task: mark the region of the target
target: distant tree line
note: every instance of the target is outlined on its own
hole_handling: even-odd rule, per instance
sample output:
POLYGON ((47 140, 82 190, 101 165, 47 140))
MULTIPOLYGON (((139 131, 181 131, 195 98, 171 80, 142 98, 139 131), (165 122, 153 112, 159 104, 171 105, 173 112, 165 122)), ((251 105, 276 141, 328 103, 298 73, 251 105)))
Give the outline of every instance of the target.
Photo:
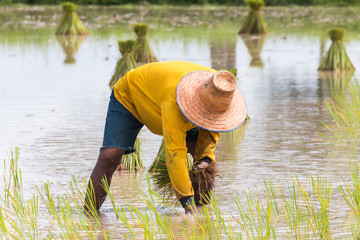
MULTIPOLYGON (((245 0, 73 0, 74 3, 88 5, 86 4, 105 5, 110 5, 133 4, 157 4, 164 5, 162 4, 175 5, 201 4, 208 4, 231 5, 245 5, 245 0)), ((266 6, 283 5, 338 5, 336 6, 360 5, 360 0, 265 0, 266 6)), ((67 1, 65 0, 0 0, 0 4, 6 4, 4 5, 20 3, 25 4, 58 4, 67 1)))

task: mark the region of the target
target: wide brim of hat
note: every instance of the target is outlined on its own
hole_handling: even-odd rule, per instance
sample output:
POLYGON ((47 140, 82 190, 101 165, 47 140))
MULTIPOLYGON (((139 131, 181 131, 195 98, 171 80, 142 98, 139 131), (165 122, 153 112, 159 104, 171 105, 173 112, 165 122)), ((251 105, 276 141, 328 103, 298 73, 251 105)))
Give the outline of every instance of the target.
POLYGON ((177 103, 185 118, 195 125, 207 130, 217 132, 224 132, 231 131, 239 127, 243 123, 247 116, 246 103, 244 98, 240 91, 236 88, 231 104, 225 111, 217 112, 210 108, 205 106, 196 92, 195 90, 215 74, 214 72, 204 71, 195 71, 184 76, 177 85, 176 96, 177 103))

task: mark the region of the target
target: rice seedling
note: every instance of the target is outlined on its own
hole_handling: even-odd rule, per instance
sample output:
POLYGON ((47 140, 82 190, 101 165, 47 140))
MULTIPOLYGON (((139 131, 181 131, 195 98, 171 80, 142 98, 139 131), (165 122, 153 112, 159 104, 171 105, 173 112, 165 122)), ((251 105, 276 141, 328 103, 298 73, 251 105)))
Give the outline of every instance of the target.
POLYGON ((348 56, 345 48, 342 42, 343 37, 345 32, 345 30, 341 28, 332 28, 328 30, 328 33, 332 42, 330 47, 327 52, 325 57, 322 59, 318 68, 319 71, 335 71, 339 70, 344 71, 354 71, 355 69, 348 56))
POLYGON ((242 232, 244 232, 248 239, 270 239, 275 233, 275 226, 277 222, 276 210, 275 212, 270 200, 265 205, 259 195, 258 196, 254 195, 249 189, 249 193, 245 193, 246 205, 242 203, 239 195, 235 201, 239 211, 240 217, 239 219, 235 218, 235 220, 240 226, 242 232))
POLYGON ((355 148, 359 145, 360 131, 360 97, 359 93, 360 89, 360 84, 356 82, 354 84, 350 84, 346 93, 342 92, 337 94, 333 94, 333 97, 329 101, 325 100, 325 104, 334 122, 327 124, 323 123, 324 127, 330 132, 326 135, 324 134, 322 135, 332 140, 337 143, 343 143, 346 145, 352 144, 355 148))
POLYGON ((112 88, 118 80, 122 77, 129 71, 137 67, 137 64, 134 57, 134 52, 133 52, 136 40, 126 40, 124 41, 118 41, 119 50, 122 56, 117 62, 115 70, 110 80, 109 85, 112 88))
POLYGON ((268 32, 266 24, 261 13, 261 10, 265 4, 263 0, 246 0, 246 2, 249 7, 249 12, 241 28, 238 33, 241 34, 267 34, 268 32))
MULTIPOLYGON (((55 199, 50 192, 50 184, 46 182, 42 188, 35 186, 37 190, 37 194, 33 193, 29 199, 25 199, 23 189, 21 173, 20 169, 18 168, 19 148, 16 148, 10 155, 10 160, 8 166, 4 160, 4 190, 0 196, 0 239, 52 239, 97 239, 100 233, 103 235, 105 240, 108 233, 102 229, 96 211, 90 215, 96 217, 90 217, 84 211, 82 198, 83 200, 85 184, 80 185, 76 184, 70 184, 70 191, 66 194, 58 195, 55 199), (40 216, 39 209, 42 209, 40 216), (39 225, 41 220, 41 227, 39 225), (40 229, 42 227, 46 229, 40 229)), ((73 181, 76 181, 74 177, 73 181)))
MULTIPOLYGON (((162 140, 156 157, 155 158, 149 169, 149 172, 153 173, 152 176, 155 185, 154 189, 160 193, 163 196, 168 199, 175 195, 175 191, 173 187, 172 186, 169 175, 167 170, 165 156, 165 147, 164 140, 162 140)), ((189 172, 191 169, 193 164, 193 160, 190 154, 188 152, 187 157, 187 165, 189 172)))
POLYGON ((135 60, 140 63, 147 63, 154 62, 158 61, 150 45, 146 36, 148 32, 148 25, 145 23, 141 23, 133 26, 134 31, 137 36, 136 43, 134 48, 134 52, 135 60))
MULTIPOLYGON (((149 176, 146 176, 147 186, 146 192, 140 190, 139 199, 144 204, 140 207, 127 203, 121 206, 117 205, 112 191, 104 178, 102 184, 109 197, 116 215, 121 222, 121 227, 125 226, 128 231, 123 233, 122 238, 141 239, 280 239, 333 239, 332 233, 331 222, 334 218, 330 218, 330 202, 333 190, 331 184, 320 177, 309 176, 304 182, 294 176, 289 188, 280 187, 279 182, 276 187, 272 181, 264 181, 264 187, 262 191, 248 191, 242 195, 237 195, 235 201, 238 211, 226 212, 222 210, 219 198, 214 198, 211 193, 206 206, 195 208, 192 217, 182 215, 180 210, 152 188, 149 176)), ((89 205, 89 211, 84 211, 83 201, 87 187, 85 179, 78 180, 74 175, 65 193, 56 195, 52 193, 49 182, 44 183, 41 187, 36 187, 36 193, 25 199, 23 189, 21 172, 17 165, 20 149, 16 148, 11 154, 9 164, 4 161, 4 190, 0 195, 0 239, 113 239, 111 232, 102 228, 97 210, 89 205)), ((352 181, 338 188, 344 200, 350 210, 352 228, 348 231, 340 225, 334 225, 337 231, 343 231, 344 239, 351 235, 355 239, 359 239, 360 205, 360 187, 359 174, 360 168, 359 164, 352 166, 352 181)))
POLYGON ((249 53, 251 56, 250 66, 255 67, 263 67, 263 62, 260 55, 264 44, 266 40, 266 36, 261 35, 257 36, 240 35, 243 40, 247 48, 249 53))
POLYGON ((351 165, 351 173, 352 171, 351 178, 351 183, 346 183, 344 180, 344 185, 339 187, 339 190, 350 210, 353 218, 349 218, 354 220, 351 228, 352 232, 353 239, 359 239, 360 237, 360 173, 359 175, 360 169, 360 164, 359 162, 356 164, 351 165))
POLYGON ((66 2, 60 5, 63 7, 64 14, 59 25, 58 26, 55 33, 57 35, 85 35, 89 34, 88 32, 82 23, 78 15, 75 11, 77 5, 73 3, 69 2, 66 2))
POLYGON ((65 64, 72 64, 76 62, 76 60, 74 56, 78 50, 84 40, 87 36, 81 35, 57 35, 56 37, 62 48, 64 53, 66 54, 66 57, 64 61, 65 64))
POLYGON ((145 166, 142 161, 140 151, 141 153, 140 141, 137 137, 134 146, 134 148, 137 150, 134 152, 129 154, 123 155, 121 162, 121 165, 119 165, 118 170, 122 170, 137 171, 145 168, 145 166))

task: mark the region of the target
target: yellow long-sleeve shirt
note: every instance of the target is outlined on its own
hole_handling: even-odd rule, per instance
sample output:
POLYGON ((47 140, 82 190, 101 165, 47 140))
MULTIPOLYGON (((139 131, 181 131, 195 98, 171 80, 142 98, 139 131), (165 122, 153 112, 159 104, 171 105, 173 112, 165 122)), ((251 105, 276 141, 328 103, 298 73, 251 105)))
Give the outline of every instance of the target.
MULTIPOLYGON (((186 164, 186 156, 187 152, 186 143, 186 132, 196 126, 191 123, 184 117, 179 108, 176 101, 176 87, 182 77, 191 72, 196 71, 205 71, 216 72, 216 70, 189 62, 173 61, 168 62, 160 62, 147 64, 130 71, 115 84, 114 89, 115 98, 121 103, 142 123, 153 133, 163 136, 166 150, 166 163, 170 178, 178 198, 186 197, 194 195, 186 164)), ((196 146, 195 161, 198 161, 204 157, 208 157, 215 163, 215 156, 214 151, 220 135, 220 133, 200 129, 196 146)))

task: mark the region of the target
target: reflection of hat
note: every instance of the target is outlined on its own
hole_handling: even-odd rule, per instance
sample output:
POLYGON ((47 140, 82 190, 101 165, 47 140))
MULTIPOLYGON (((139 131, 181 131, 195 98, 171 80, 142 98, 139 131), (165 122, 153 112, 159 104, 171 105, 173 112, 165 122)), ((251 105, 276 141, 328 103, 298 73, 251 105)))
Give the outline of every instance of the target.
POLYGON ((179 107, 185 117, 192 123, 197 126, 211 131, 220 132, 230 131, 235 129, 243 123, 246 117, 246 105, 244 97, 237 88, 237 81, 234 75, 227 71, 221 70, 215 73, 206 71, 198 71, 192 72, 184 76, 177 85, 176 96, 179 107))

